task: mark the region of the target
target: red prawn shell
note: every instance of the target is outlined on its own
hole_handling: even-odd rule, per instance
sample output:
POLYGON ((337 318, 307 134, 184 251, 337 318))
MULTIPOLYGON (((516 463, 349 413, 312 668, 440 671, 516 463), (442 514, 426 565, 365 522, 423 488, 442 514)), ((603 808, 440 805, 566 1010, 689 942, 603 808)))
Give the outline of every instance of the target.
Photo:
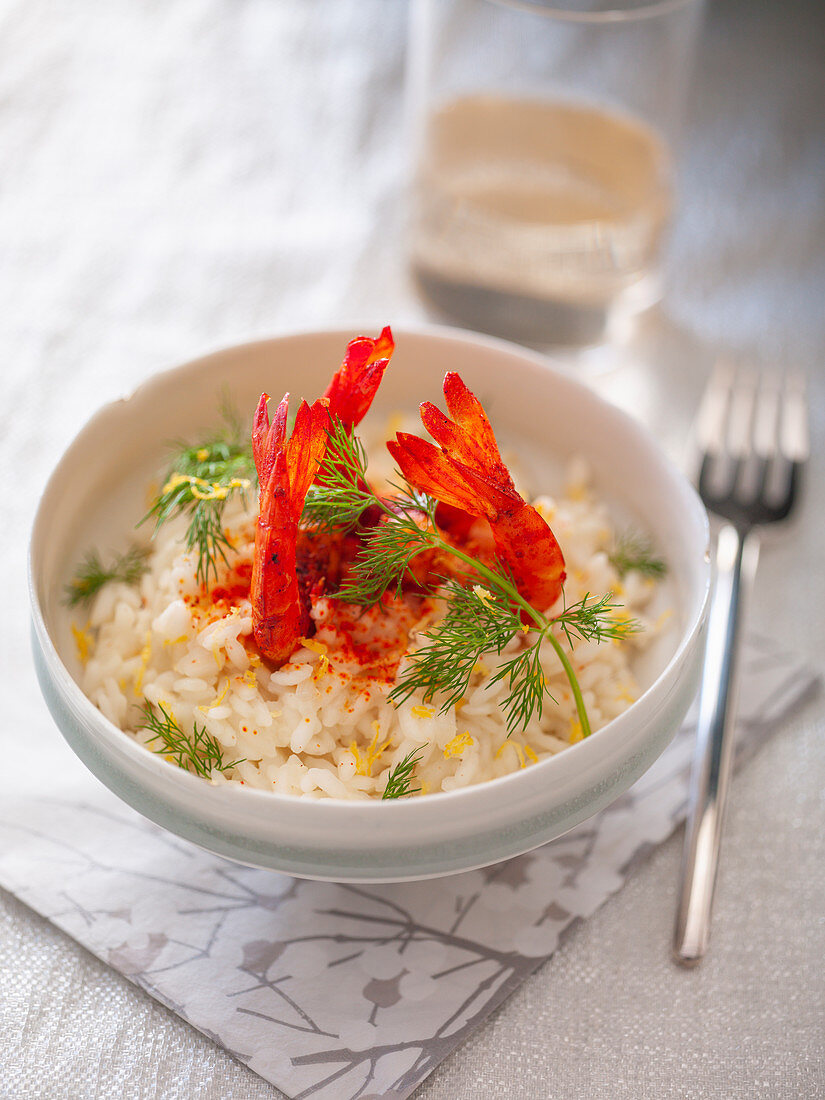
MULTIPOLYGON (((518 495, 506 465, 502 461, 492 429, 480 403, 455 372, 445 376, 444 393, 452 421, 431 403, 420 405, 422 421, 439 446, 407 433, 400 433, 387 445, 405 478, 415 487, 431 495, 448 507, 489 523, 497 555, 511 572, 521 595, 538 610, 546 610, 559 598, 566 573, 563 554, 551 529, 535 508, 518 495)), ((456 538, 462 526, 459 517, 453 516, 452 532, 456 538)))
POLYGON ((268 395, 262 394, 253 425, 253 454, 261 487, 250 595, 253 613, 254 636, 263 656, 278 665, 289 657, 297 642, 309 630, 310 618, 299 589, 296 566, 298 526, 307 492, 315 477, 326 448, 328 415, 325 403, 318 400, 311 406, 301 402, 290 439, 285 441, 289 395, 284 396, 270 425, 267 409, 268 395))
POLYGON ((371 406, 395 347, 390 328, 386 326, 377 339, 358 337, 349 342, 343 363, 330 382, 324 395, 328 402, 330 417, 341 421, 350 432, 363 418, 371 406))

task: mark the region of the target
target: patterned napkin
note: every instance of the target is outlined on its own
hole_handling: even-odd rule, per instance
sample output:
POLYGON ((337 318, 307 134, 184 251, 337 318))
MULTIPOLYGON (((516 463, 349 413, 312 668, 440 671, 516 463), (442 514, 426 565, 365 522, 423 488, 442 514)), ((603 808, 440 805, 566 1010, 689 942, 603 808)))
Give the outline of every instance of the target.
MULTIPOLYGON (((490 868, 427 882, 372 886, 318 883, 242 867, 206 853, 148 823, 116 799, 81 768, 55 769, 38 795, 17 794, 0 804, 0 883, 108 963, 293 1098, 405 1097, 554 950, 565 927, 592 913, 623 884, 636 860, 671 834, 684 815, 694 724, 689 719, 670 748, 633 788, 596 817, 538 850, 490 868)), ((770 642, 751 638, 744 651, 737 761, 750 754, 815 682, 815 674, 770 642)))

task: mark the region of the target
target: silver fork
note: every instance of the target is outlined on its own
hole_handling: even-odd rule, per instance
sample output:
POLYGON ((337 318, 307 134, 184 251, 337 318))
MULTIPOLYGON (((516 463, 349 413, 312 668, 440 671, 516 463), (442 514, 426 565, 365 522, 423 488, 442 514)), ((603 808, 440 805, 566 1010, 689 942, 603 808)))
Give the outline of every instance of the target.
POLYGON ((687 966, 697 965, 706 954, 731 764, 737 693, 737 650, 744 610, 752 585, 758 560, 760 527, 788 518, 797 498, 801 471, 809 451, 804 377, 762 374, 722 364, 715 370, 704 396, 697 422, 700 462, 697 486, 705 506, 723 520, 716 545, 716 581, 710 610, 684 850, 673 950, 676 961, 687 966))

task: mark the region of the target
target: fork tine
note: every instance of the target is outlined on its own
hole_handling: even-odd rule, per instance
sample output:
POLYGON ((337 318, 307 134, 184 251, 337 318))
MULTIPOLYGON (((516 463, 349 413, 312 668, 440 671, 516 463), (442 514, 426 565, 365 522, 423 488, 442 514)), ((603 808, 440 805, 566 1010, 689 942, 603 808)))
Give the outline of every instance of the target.
POLYGON ((753 442, 756 453, 765 459, 772 459, 779 451, 780 380, 776 372, 762 372, 754 416, 753 442))
POLYGON ((697 484, 702 498, 712 500, 725 496, 731 488, 734 469, 727 446, 728 430, 736 369, 729 360, 722 358, 716 364, 705 389, 696 422, 696 440, 699 452, 698 457, 697 484))
POLYGON ((726 445, 728 451, 735 459, 743 459, 753 450, 751 445, 757 389, 757 378, 753 371, 742 366, 736 373, 733 379, 727 428, 726 445))
POLYGON ((756 453, 754 443, 760 386, 760 376, 752 369, 741 366, 737 373, 732 394, 727 440, 727 447, 732 459, 730 491, 740 503, 747 506, 756 500, 763 483, 765 472, 765 462, 756 453))
POLYGON ((780 449, 787 458, 796 463, 802 463, 809 457, 810 447, 807 412, 806 383, 804 375, 800 372, 796 371, 786 376, 782 393, 782 409, 780 433, 780 449))
POLYGON ((775 454, 769 463, 762 496, 764 508, 762 522, 786 519, 792 509, 798 492, 802 470, 809 453, 809 444, 805 387, 805 377, 796 372, 788 375, 783 379, 778 391, 777 437, 775 454))
POLYGON ((776 373, 771 371, 760 371, 758 375, 753 375, 751 389, 748 395, 751 404, 747 436, 744 429, 744 413, 742 413, 742 438, 738 441, 741 448, 736 490, 737 499, 745 506, 756 508, 765 491, 779 447, 779 379, 776 373))
POLYGON ((703 453, 715 454, 721 451, 725 437, 725 426, 727 422, 732 386, 735 369, 729 361, 720 359, 717 363, 705 389, 696 422, 696 431, 697 443, 703 453))

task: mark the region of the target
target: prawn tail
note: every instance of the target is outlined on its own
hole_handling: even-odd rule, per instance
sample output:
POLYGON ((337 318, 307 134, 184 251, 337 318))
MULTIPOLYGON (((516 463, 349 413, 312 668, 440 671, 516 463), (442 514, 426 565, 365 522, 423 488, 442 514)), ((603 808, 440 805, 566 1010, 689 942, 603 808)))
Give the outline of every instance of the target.
POLYGON ((289 394, 285 394, 278 406, 271 425, 268 412, 269 394, 262 393, 253 420, 252 439, 253 458, 262 492, 268 486, 275 457, 283 447, 288 414, 289 394))
POLYGON ((377 338, 358 337, 349 342, 342 365, 333 377, 323 396, 329 401, 329 418, 340 420, 348 431, 352 430, 363 418, 371 406, 395 347, 390 328, 386 326, 377 338))
POLYGON ((276 501, 282 506, 287 501, 295 521, 300 518, 307 492, 324 457, 327 441, 328 417, 325 400, 317 400, 311 407, 303 400, 297 412, 292 433, 288 441, 285 440, 288 415, 289 393, 281 400, 270 425, 267 405, 269 396, 265 393, 261 397, 253 420, 252 439, 253 455, 261 491, 261 511, 262 517, 271 510, 276 501))
POLYGON ((443 389, 448 410, 453 420, 448 419, 436 406, 428 402, 421 404, 420 411, 422 422, 434 440, 453 458, 483 477, 488 483, 505 492, 515 489, 509 470, 502 460, 492 428, 481 404, 456 372, 448 372, 445 377, 443 389))
POLYGON ((301 515, 308 490, 315 478, 326 451, 328 436, 329 419, 326 402, 322 398, 309 406, 304 400, 300 405, 291 437, 284 447, 285 454, 289 496, 294 521, 297 523, 301 515))
POLYGON ((436 498, 440 503, 449 505, 474 517, 492 518, 510 502, 508 496, 495 486, 488 483, 466 465, 427 441, 410 434, 398 432, 395 441, 388 441, 387 446, 405 479, 414 487, 436 498))

